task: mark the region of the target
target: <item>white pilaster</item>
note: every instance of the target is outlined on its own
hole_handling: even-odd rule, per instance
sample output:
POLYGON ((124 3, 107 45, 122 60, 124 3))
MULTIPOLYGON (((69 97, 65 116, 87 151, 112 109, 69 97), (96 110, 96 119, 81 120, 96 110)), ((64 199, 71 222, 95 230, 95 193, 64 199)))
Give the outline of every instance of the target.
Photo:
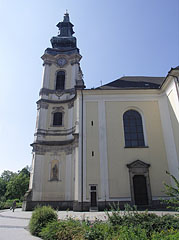
POLYGON ((177 155, 176 149, 173 132, 170 116, 167 97, 166 95, 162 96, 161 96, 159 100, 159 104, 161 120, 163 132, 164 140, 166 152, 168 162, 169 172, 177 178, 178 178, 178 169, 179 165, 177 155))
POLYGON ((43 69, 42 82, 42 88, 49 88, 50 76, 50 65, 49 64, 45 64, 43 69))
POLYGON ((108 168, 107 149, 107 143, 106 124, 106 118, 105 105, 105 101, 101 99, 101 100, 98 101, 98 112, 99 130, 99 142, 100 160, 100 174, 101 192, 101 199, 104 200, 108 200, 109 198, 109 194, 108 175, 108 168))
POLYGON ((72 193, 71 195, 72 191, 72 161, 71 157, 73 156, 69 155, 66 155, 66 172, 65 177, 66 175, 65 179, 66 177, 65 182, 65 200, 72 200, 72 193))
POLYGON ((46 123, 47 119, 48 109, 44 108, 41 107, 39 111, 39 118, 38 129, 46 129, 46 123))
POLYGON ((41 201, 42 199, 42 194, 43 178, 44 161, 44 155, 37 155, 36 153, 34 163, 34 168, 33 185, 33 199, 31 200, 36 201, 41 201))

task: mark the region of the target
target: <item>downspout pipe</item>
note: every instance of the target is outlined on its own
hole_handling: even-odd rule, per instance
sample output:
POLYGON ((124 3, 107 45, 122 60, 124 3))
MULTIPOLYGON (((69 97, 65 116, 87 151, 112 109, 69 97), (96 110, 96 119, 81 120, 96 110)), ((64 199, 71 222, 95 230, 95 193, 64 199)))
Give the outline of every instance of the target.
POLYGON ((81 107, 82 105, 81 114, 81 211, 83 211, 83 91, 81 88, 81 95, 82 103, 81 107))

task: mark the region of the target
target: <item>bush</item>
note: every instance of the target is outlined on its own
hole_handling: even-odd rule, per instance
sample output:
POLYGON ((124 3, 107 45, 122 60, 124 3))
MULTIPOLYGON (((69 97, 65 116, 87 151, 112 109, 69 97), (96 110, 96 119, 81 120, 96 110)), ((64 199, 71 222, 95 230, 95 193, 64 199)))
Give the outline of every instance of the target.
POLYGON ((40 234, 41 237, 45 240, 62 240, 60 239, 67 240, 76 240, 85 239, 83 238, 85 231, 85 229, 87 226, 79 221, 78 220, 68 219, 69 220, 61 221, 54 221, 47 224, 46 227, 43 228, 40 234))
POLYGON ((48 223, 54 220, 57 220, 57 214, 50 206, 46 206, 40 207, 39 206, 33 211, 32 216, 30 220, 29 227, 31 234, 36 236, 40 236, 40 231, 41 233, 42 228, 44 228, 47 224, 48 223))
POLYGON ((122 226, 120 229, 119 234, 119 238, 117 239, 122 240, 145 240, 149 239, 147 237, 146 231, 139 226, 133 227, 122 226))
POLYGON ((150 237, 153 232, 158 232, 165 231, 171 228, 175 229, 173 230, 178 230, 179 228, 179 217, 170 215, 159 216, 155 214, 149 213, 148 212, 140 213, 135 210, 136 211, 126 211, 124 212, 124 216, 122 216, 120 210, 116 210, 112 209, 112 214, 107 213, 109 221, 113 226, 118 226, 116 225, 131 227, 136 228, 134 227, 139 226, 146 231, 148 237, 150 237))
POLYGON ((112 238, 113 230, 109 224, 108 223, 100 222, 102 221, 98 221, 94 222, 95 223, 89 225, 88 229, 86 231, 85 235, 85 239, 92 240, 97 240, 95 239, 101 240, 106 239, 110 239, 112 238), (108 238, 109 237, 111 238, 108 238))
POLYGON ((176 230, 171 229, 167 231, 163 231, 159 233, 157 232, 158 233, 154 232, 152 235, 151 240, 162 240, 160 239, 165 240, 178 240, 179 238, 179 232, 176 230))
POLYGON ((58 240, 57 234, 59 227, 60 224, 59 221, 54 220, 54 221, 47 223, 47 225, 43 228, 42 229, 39 235, 45 240, 58 240))

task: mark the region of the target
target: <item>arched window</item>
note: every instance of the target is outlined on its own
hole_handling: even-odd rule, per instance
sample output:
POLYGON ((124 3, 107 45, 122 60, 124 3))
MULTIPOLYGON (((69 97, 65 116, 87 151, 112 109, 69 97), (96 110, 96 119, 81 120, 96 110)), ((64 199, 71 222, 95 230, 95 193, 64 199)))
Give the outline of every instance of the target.
POLYGON ((140 147, 145 146, 144 139, 143 128, 142 119, 140 113, 134 110, 129 110, 125 112, 123 116, 124 129, 125 143, 125 147, 140 147))
POLYGON ((53 126, 62 126, 62 112, 55 112, 53 115, 53 126))
POLYGON ((58 73, 57 71, 56 82, 56 90, 64 90, 65 86, 65 72, 63 71, 59 71, 58 73))

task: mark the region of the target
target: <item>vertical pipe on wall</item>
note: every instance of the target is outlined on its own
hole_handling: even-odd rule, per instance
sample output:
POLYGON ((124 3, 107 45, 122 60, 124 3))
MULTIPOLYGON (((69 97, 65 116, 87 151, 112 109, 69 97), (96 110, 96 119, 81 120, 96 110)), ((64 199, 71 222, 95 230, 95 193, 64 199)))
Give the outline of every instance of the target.
POLYGON ((83 90, 81 89, 82 102, 82 106, 81 119, 81 211, 83 211, 83 90))

